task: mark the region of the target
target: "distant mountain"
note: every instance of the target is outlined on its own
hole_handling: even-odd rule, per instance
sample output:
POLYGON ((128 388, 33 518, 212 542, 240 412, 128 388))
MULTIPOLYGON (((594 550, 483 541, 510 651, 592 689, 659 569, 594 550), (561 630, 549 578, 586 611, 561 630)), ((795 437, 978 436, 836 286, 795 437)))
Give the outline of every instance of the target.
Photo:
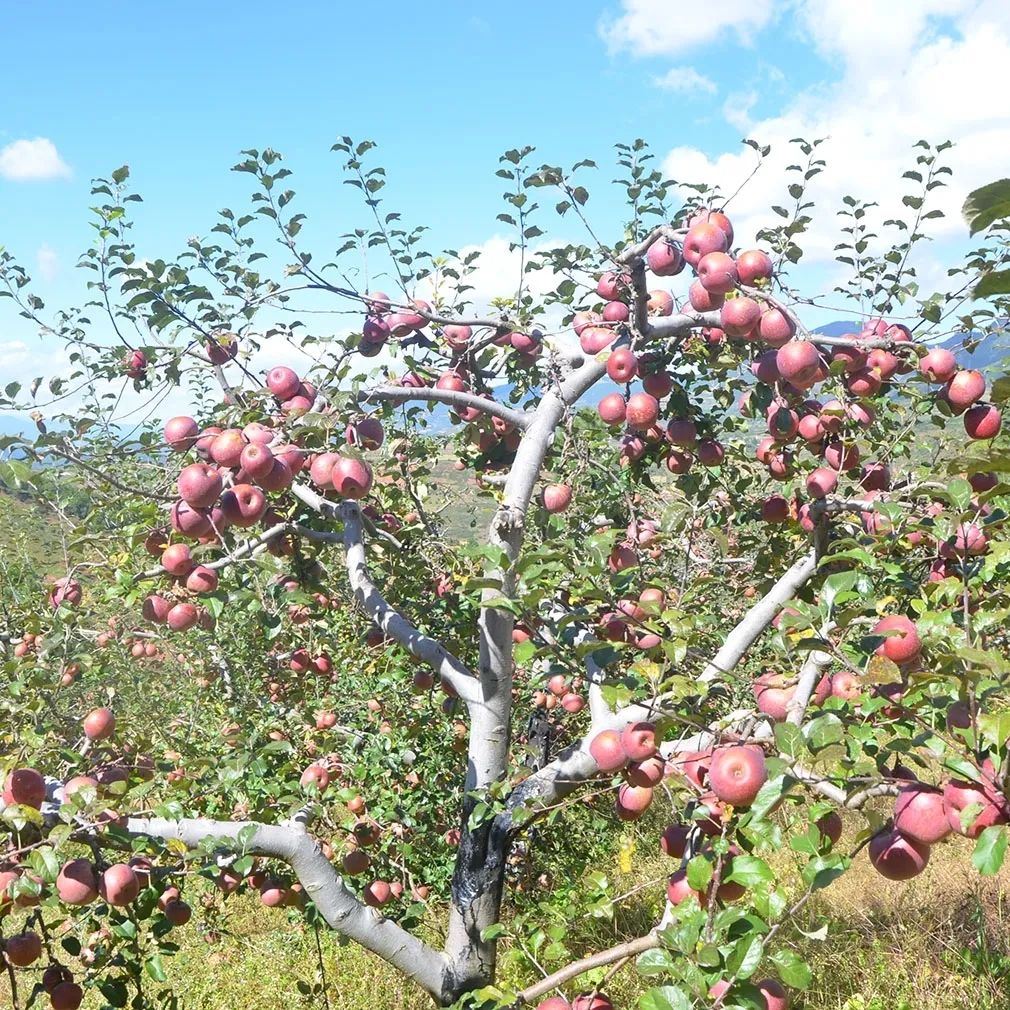
POLYGON ((835 321, 824 325, 813 330, 813 333, 834 337, 843 336, 850 333, 858 333, 862 325, 854 321, 835 321))
MULTIPOLYGON (((961 366, 984 370, 1000 365, 1010 365, 1010 339, 1005 335, 987 337, 971 352, 964 349, 965 337, 960 334, 954 334, 932 346, 945 347, 953 351, 961 366)), ((841 336, 851 333, 858 333, 861 329, 861 324, 855 321, 835 321, 817 328, 812 332, 829 336, 841 336)), ((985 335, 977 332, 976 339, 980 339, 985 335)))
MULTIPOLYGON (((985 370, 1001 365, 1010 368, 1010 338, 1004 336, 986 339, 971 353, 963 349, 964 338, 960 335, 953 335, 935 345, 951 348, 962 366, 985 370)), ((27 419, 10 414, 0 413, 0 437, 7 435, 32 435, 35 430, 34 425, 27 419)), ((812 333, 835 337, 860 332, 862 324, 853 320, 837 320, 813 329, 812 333)), ((437 403, 428 419, 431 434, 446 434, 453 428, 448 409, 437 403)), ((620 388, 607 378, 596 384, 579 402, 579 407, 595 407, 604 396, 620 388)), ((496 388, 495 395, 503 402, 508 403, 512 387, 507 384, 496 388)))

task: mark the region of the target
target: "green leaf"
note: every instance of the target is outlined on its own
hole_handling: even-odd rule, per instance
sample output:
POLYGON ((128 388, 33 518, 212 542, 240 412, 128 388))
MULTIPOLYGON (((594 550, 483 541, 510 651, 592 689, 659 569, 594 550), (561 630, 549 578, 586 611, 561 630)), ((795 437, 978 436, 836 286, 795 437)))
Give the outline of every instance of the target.
POLYGON ((848 867, 850 861, 847 857, 833 855, 814 858, 802 868, 802 876, 805 882, 815 888, 822 888, 827 886, 842 875, 848 867))
POLYGON ((745 979, 750 977, 760 964, 764 950, 762 936, 752 933, 741 938, 735 946, 726 961, 726 969, 728 974, 738 979, 745 979))
POLYGON ((984 741, 997 749, 1003 749, 1010 740, 1010 711, 979 713, 977 719, 978 727, 984 741))
POLYGON ((969 507, 973 492, 969 482, 962 479, 953 479, 948 486, 948 493, 953 504, 959 509, 963 511, 969 507))
POLYGON ((786 775, 780 775, 765 782, 751 806, 749 812, 750 820, 757 820, 763 818, 780 802, 782 798, 797 781, 786 775))
POLYGON ((513 652, 515 664, 519 666, 523 666, 531 660, 536 652, 536 645, 532 640, 528 639, 515 645, 513 652))
POLYGON ((1010 179, 1002 179, 972 191, 967 197, 962 208, 962 214, 970 230, 970 234, 974 235, 998 220, 1010 216, 1010 179))
POLYGON ((125 981, 119 978, 107 978, 99 983, 98 988, 110 1006, 117 1008, 125 1007, 128 999, 128 991, 126 987, 125 981))
POLYGON ((722 960, 719 948, 715 944, 709 943, 701 947, 696 955, 696 961, 701 966, 710 968, 718 966, 722 960))
POLYGON ((973 290, 973 297, 980 298, 1010 293, 1010 270, 990 272, 982 278, 973 290))
POLYGON ((145 969, 152 980, 159 983, 163 983, 167 980, 167 976, 160 955, 155 954, 145 961, 145 969))
POLYGON ((724 879, 739 883, 747 887, 753 887, 759 884, 772 881, 774 877, 773 871, 763 860, 752 855, 740 855, 733 858, 731 864, 731 873, 724 879))
POLYGON ((993 825, 987 828, 978 837, 972 856, 972 861, 978 871, 982 875, 994 875, 999 871, 1003 864, 1008 842, 1007 833, 1005 827, 993 825))
POLYGON ((640 998, 639 1003, 640 1010, 691 1010, 691 1000, 678 988, 668 985, 649 990, 640 998))
POLYGON ((636 967, 639 973, 647 977, 657 975, 668 976, 674 971, 675 963, 668 952, 662 949, 655 949, 643 952, 636 961, 636 967))
POLYGON ((695 891, 704 892, 713 876, 713 864, 705 857, 700 855, 692 858, 689 862, 687 868, 687 882, 695 891))
POLYGON ((838 572, 828 577, 824 582, 821 594, 822 601, 830 612, 834 599, 839 593, 853 589, 859 574, 856 570, 838 572))
POLYGON ((807 747, 800 727, 787 723, 780 723, 775 726, 774 733, 775 742, 779 752, 788 757, 798 757, 806 753, 807 747))
POLYGON ((778 970, 782 982, 787 986, 800 989, 807 989, 812 979, 812 974, 808 965, 794 952, 784 948, 775 952, 771 958, 778 970))
POLYGON ((841 742, 845 733, 843 723, 837 715, 829 712, 819 716, 810 722, 805 729, 805 734, 809 745, 812 750, 817 751, 833 744, 841 742))

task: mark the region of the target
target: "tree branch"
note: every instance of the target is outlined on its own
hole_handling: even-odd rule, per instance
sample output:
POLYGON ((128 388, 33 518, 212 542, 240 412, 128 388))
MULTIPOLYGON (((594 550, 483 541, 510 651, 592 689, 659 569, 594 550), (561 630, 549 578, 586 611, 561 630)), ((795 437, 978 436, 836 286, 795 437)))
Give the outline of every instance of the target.
MULTIPOLYGON (((253 556, 270 543, 286 532, 301 528, 288 523, 280 523, 268 529, 258 536, 244 541, 233 550, 220 558, 208 562, 201 566, 214 570, 222 569, 236 562, 253 556)), ((160 565, 134 576, 134 582, 155 578, 165 573, 164 567, 160 565)), ((316 531, 306 531, 316 539, 331 539, 327 534, 316 531)))
POLYGON ((750 647, 769 625, 780 610, 815 573, 819 564, 818 551, 813 549, 792 565, 760 600, 755 603, 737 625, 727 636, 723 645, 698 677, 700 682, 708 683, 732 671, 750 647))
POLYGON ((422 633, 386 601, 368 575, 364 543, 361 513, 357 502, 345 501, 337 508, 344 525, 344 541, 349 581, 356 598, 366 613, 382 631, 428 665, 455 689, 464 702, 471 706, 480 700, 479 685, 475 676, 462 661, 434 639, 422 633))
POLYGON ((437 402, 461 408, 474 408, 490 416, 497 417, 520 429, 525 429, 531 421, 532 414, 511 408, 497 401, 485 398, 471 392, 425 387, 421 388, 415 387, 383 385, 360 393, 357 400, 362 403, 367 403, 371 400, 382 400, 394 402, 403 402, 412 400, 437 402))
POLYGON ((109 475, 104 471, 76 455, 65 448, 50 447, 48 451, 54 455, 58 455, 74 463, 112 487, 132 496, 148 498, 164 502, 173 502, 177 500, 175 496, 154 491, 140 489, 125 484, 109 475))
POLYGON ((516 1007, 532 1001, 570 980, 590 970, 632 957, 660 946, 657 933, 651 932, 643 936, 624 942, 613 947, 581 959, 550 975, 541 981, 517 993, 516 1007))
POLYGON ((348 889, 300 821, 279 825, 265 825, 252 822, 226 822, 203 819, 128 818, 127 832, 166 841, 177 838, 192 850, 208 840, 236 851, 279 859, 289 864, 324 919, 331 927, 387 961, 441 1002, 444 996, 445 960, 443 956, 378 912, 363 905, 348 889))
MULTIPOLYGON (((788 723, 798 726, 802 725, 805 714, 814 691, 831 659, 830 654, 819 650, 812 650, 808 654, 800 673, 796 688, 786 707, 788 723)), ((822 637, 827 633, 827 629, 822 627, 822 637)))

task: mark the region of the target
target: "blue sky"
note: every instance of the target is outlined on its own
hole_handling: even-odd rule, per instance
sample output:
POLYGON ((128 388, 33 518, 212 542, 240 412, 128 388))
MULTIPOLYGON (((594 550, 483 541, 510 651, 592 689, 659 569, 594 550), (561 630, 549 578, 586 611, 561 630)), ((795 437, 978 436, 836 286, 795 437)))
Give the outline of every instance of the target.
MULTIPOLYGON (((0 115, 0 146, 24 137, 51 139, 73 176, 34 184, 0 181, 4 209, 1 241, 27 258, 45 241, 66 265, 87 239, 88 180, 127 161, 146 202, 141 221, 153 239, 172 248, 209 224, 220 205, 239 202, 248 181, 227 172, 242 148, 271 146, 284 153, 315 217, 342 229, 341 206, 357 211, 353 194, 339 184, 330 144, 341 134, 377 139, 391 179, 390 198, 426 217, 447 244, 480 241, 493 226, 501 183, 493 175, 499 153, 511 145, 535 144, 545 160, 570 163, 587 155, 605 162, 614 142, 643 136, 662 154, 698 123, 707 153, 733 148, 741 133, 716 112, 719 99, 704 91, 686 95, 653 86, 652 78, 668 70, 670 60, 609 52, 599 22, 621 8, 585 2, 495 4, 295 3, 288 7, 254 0, 241 4, 176 3, 156 20, 142 16, 94 15, 103 5, 72 3, 12 6, 6 14, 5 66, 9 79, 27 82, 0 115)), ((773 91, 807 85, 818 72, 817 60, 788 60, 789 40, 783 39, 772 52, 740 47, 749 74, 768 61, 789 67, 773 91)), ((728 81, 741 70, 738 64, 714 75, 728 81)))
MULTIPOLYGON (((80 299, 82 276, 72 265, 88 241, 89 180, 126 162, 144 199, 134 234, 142 256, 172 255, 190 235, 208 231, 220 206, 242 207, 249 178, 229 172, 241 148, 271 146, 283 152, 309 223, 304 234, 321 254, 336 245, 336 235, 368 220, 352 189, 341 186, 331 143, 341 134, 375 139, 390 177, 385 199, 411 222, 432 225, 432 246, 484 245, 503 238, 497 156, 509 146, 532 143, 544 161, 566 164, 588 155, 602 164, 588 209, 606 235, 619 210, 606 185, 614 141, 645 137, 669 172, 680 178, 708 178, 731 190, 749 171, 753 155, 739 143, 747 135, 773 145, 772 159, 736 203, 737 231, 743 239, 769 220, 768 206, 781 198, 790 136, 828 136, 829 169, 813 193, 829 209, 848 191, 894 204, 907 189, 900 179, 915 139, 955 139, 955 184, 941 196, 949 215, 921 268, 925 282, 942 279, 942 267, 964 247, 963 230, 954 212, 967 189, 1006 173, 1005 155, 1010 149, 1010 112, 1003 72, 1010 63, 1010 3, 993 0, 723 0, 717 5, 689 5, 681 0, 572 0, 502 4, 375 2, 368 4, 308 2, 178 3, 157 9, 62 1, 6 6, 2 56, 13 99, 0 110, 0 242, 34 271, 50 303, 80 299)), ((0 308, 0 379, 59 366, 58 354, 0 308)), ((836 227, 829 211, 809 253, 808 281, 819 289, 831 288, 836 227)), ((498 241, 482 280, 490 297, 506 256, 498 241)), ((566 219, 556 234, 580 238, 566 219)))

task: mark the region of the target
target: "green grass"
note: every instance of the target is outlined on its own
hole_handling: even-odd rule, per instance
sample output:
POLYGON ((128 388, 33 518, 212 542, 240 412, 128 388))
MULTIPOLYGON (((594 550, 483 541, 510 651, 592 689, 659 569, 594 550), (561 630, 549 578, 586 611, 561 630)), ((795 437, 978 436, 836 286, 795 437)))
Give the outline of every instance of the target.
POLYGON ((8 561, 18 560, 24 563, 26 568, 42 574, 50 574, 63 566, 63 543, 58 522, 41 506, 0 491, 0 541, 4 546, 8 561))

